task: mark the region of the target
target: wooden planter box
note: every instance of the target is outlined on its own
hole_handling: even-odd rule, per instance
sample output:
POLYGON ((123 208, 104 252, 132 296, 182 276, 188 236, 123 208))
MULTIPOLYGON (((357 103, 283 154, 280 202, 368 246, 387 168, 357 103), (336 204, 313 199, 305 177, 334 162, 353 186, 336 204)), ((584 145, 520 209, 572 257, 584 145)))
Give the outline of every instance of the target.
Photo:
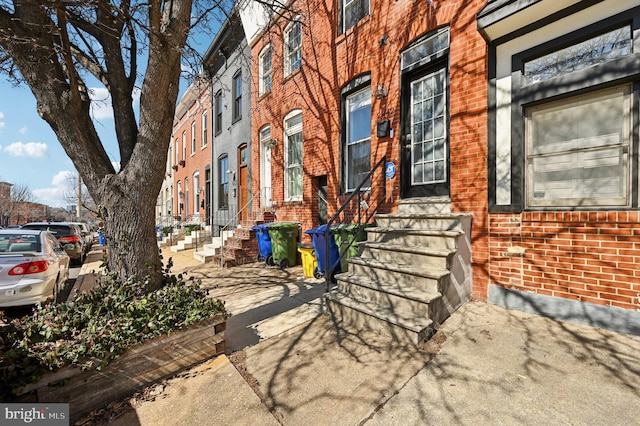
POLYGON ((212 318, 193 325, 184 330, 174 332, 169 335, 162 335, 127 350, 118 358, 110 362, 103 371, 85 370, 72 366, 67 367, 46 375, 36 383, 25 386, 19 394, 35 394, 38 402, 69 403, 71 424, 93 410, 101 408, 113 402, 126 397, 154 383, 171 377, 182 371, 223 353, 225 349, 224 331, 226 327, 226 321, 220 313, 212 318))

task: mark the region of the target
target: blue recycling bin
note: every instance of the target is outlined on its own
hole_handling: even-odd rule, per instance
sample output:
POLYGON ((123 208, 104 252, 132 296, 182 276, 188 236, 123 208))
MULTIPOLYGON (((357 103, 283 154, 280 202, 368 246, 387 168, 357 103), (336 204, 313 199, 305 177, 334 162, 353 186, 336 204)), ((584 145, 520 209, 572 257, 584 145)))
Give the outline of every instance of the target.
POLYGON ((264 224, 257 225, 252 228, 255 232, 257 238, 259 251, 258 261, 265 261, 266 265, 272 266, 274 265, 273 261, 272 252, 272 244, 268 229, 269 222, 264 224))
POLYGON ((325 275, 328 266, 333 267, 332 275, 341 272, 341 266, 338 260, 340 255, 338 246, 336 244, 333 233, 327 231, 327 225, 326 224, 304 231, 311 237, 313 246, 315 251, 318 265, 314 272, 314 277, 319 278, 325 275), (327 252, 327 237, 329 242, 328 253, 327 252))
POLYGON ((102 245, 106 245, 106 238, 103 234, 103 232, 99 230, 98 232, 99 244, 102 245))

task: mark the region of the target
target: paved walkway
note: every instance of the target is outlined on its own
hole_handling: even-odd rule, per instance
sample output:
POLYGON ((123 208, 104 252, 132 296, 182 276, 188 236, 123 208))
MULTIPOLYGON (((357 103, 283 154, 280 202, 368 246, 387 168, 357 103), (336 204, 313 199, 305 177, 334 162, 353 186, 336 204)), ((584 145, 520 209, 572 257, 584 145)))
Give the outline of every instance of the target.
POLYGON ((302 277, 301 266, 283 270, 256 264, 222 270, 211 264, 185 265, 176 260, 176 270, 182 266, 209 288, 211 296, 222 298, 232 313, 227 329, 228 353, 161 384, 128 402, 119 404, 128 408, 110 412, 112 425, 356 425, 360 424, 383 425, 465 424, 472 425, 518 424, 527 425, 571 424, 575 425, 636 424, 640 406, 640 337, 620 334, 584 326, 559 322, 478 302, 469 302, 448 319, 433 339, 421 348, 398 345, 384 337, 362 330, 355 333, 336 327, 330 316, 321 313, 320 296, 325 289, 322 281, 302 277))

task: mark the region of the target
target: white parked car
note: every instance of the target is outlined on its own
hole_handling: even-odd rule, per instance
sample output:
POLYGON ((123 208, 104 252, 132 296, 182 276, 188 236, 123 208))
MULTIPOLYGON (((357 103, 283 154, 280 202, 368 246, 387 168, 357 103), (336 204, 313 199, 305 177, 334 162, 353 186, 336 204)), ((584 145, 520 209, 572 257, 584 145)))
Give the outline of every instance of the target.
POLYGON ((70 259, 65 250, 51 233, 40 230, 6 229, 0 231, 0 307, 29 305, 44 301, 50 298, 56 300, 59 293, 68 279, 70 259))
POLYGON ((83 237, 85 241, 85 254, 89 252, 91 248, 95 241, 93 232, 91 230, 88 224, 81 222, 69 222, 72 224, 76 225, 80 228, 83 237))

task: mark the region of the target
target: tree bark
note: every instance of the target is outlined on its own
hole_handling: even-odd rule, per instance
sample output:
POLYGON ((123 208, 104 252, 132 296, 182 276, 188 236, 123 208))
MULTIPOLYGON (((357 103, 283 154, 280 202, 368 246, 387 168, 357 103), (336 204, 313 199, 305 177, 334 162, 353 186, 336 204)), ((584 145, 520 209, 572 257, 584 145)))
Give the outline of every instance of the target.
POLYGON ((61 2, 42 2, 38 0, 14 0, 11 6, 0 4, 0 58, 7 55, 18 69, 37 100, 39 114, 50 126, 78 171, 104 218, 109 268, 123 279, 134 276, 140 279, 148 278, 147 289, 152 290, 162 286, 162 271, 155 231, 155 204, 162 183, 179 87, 181 55, 190 27, 192 0, 134 2, 126 1, 96 0, 86 5, 61 2), (116 133, 121 156, 121 170, 116 172, 97 132, 90 113, 90 101, 82 75, 88 71, 104 83, 112 96, 116 133), (141 87, 139 125, 132 107, 136 60, 129 60, 130 70, 125 69, 125 58, 138 54, 133 40, 127 49, 126 36, 145 34, 143 44, 148 46, 147 68, 141 87), (139 20, 128 14, 133 9, 147 13, 145 19, 139 20), (83 52, 78 45, 88 38, 83 52), (103 62, 96 57, 96 52, 103 52, 103 62), (140 22, 147 22, 137 27, 138 33, 132 28, 140 22), (94 7, 100 12, 95 16, 94 7))

